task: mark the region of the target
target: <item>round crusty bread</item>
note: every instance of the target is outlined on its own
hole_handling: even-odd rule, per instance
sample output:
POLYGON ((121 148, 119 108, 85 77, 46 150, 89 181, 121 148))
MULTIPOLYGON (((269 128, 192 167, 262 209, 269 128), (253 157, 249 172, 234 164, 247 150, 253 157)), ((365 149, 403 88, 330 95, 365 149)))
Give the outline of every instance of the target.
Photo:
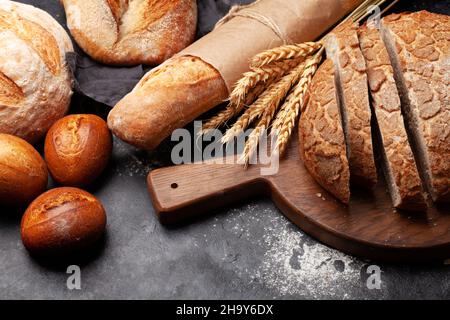
POLYGON ((299 138, 300 154, 305 166, 317 182, 324 188, 344 203, 349 203, 350 193, 350 178, 349 165, 346 152, 346 146, 339 108, 334 78, 334 69, 333 62, 328 59, 321 65, 313 79, 310 88, 310 97, 307 105, 301 116, 299 126, 299 138))
POLYGON ((49 14, 35 7, 11 1, 0 0, 0 132, 18 136, 32 143, 36 142, 43 137, 53 123, 65 115, 68 109, 72 92, 71 87, 72 83, 70 73, 65 62, 65 56, 67 52, 73 51, 71 40, 64 30, 49 14))
POLYGON ((194 40, 197 20, 197 7, 196 0, 62 0, 67 16, 68 26, 73 36, 82 49, 94 59, 103 63, 113 65, 135 65, 139 64, 158 65, 186 47, 194 40))

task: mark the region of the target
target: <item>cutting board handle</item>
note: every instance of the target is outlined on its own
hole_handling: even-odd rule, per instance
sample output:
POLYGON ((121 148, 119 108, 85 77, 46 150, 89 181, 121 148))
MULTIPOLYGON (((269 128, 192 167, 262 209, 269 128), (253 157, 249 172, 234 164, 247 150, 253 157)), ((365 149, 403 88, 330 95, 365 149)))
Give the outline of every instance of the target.
POLYGON ((258 194, 264 194, 267 190, 267 184, 256 165, 246 170, 242 165, 234 164, 202 164, 188 164, 158 169, 151 172, 148 177, 148 187, 156 213, 162 223, 176 223, 204 213, 212 209, 258 194))

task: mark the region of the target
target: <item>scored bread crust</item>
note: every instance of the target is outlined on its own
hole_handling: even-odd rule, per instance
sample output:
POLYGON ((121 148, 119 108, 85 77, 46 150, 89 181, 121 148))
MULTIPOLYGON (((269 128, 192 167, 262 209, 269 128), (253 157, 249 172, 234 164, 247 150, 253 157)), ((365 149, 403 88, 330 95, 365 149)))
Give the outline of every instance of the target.
POLYGON ((407 14, 395 14, 385 17, 382 21, 382 35, 391 55, 391 60, 396 70, 397 83, 404 99, 403 108, 408 119, 415 150, 426 185, 434 201, 450 201, 450 98, 449 94, 450 84, 450 17, 443 15, 435 14, 424 11, 407 14))
POLYGON ((225 101, 228 95, 228 91, 224 81, 218 71, 210 65, 197 57, 189 56, 181 56, 170 59, 165 63, 147 73, 130 93, 126 96, 113 108, 108 117, 108 125, 115 135, 122 140, 142 149, 151 150, 155 148, 176 129, 181 128, 208 110, 225 101), (171 110, 177 110, 176 114, 171 110))
POLYGON ((61 0, 66 12, 68 25, 72 35, 83 50, 94 59, 103 63, 113 65, 135 65, 139 64, 158 65, 186 47, 194 40, 197 21, 197 5, 195 0, 61 0))
POLYGON ((343 24, 334 30, 327 37, 326 43, 327 55, 332 59, 335 64, 338 93, 340 97, 344 130, 348 148, 348 155, 350 166, 351 180, 359 185, 370 188, 374 186, 377 182, 377 173, 374 158, 372 142, 371 125, 371 112, 369 102, 366 69, 365 61, 359 46, 359 42, 357 34, 357 24, 348 22, 343 24))
POLYGON ((337 93, 335 88, 334 71, 333 61, 327 59, 319 68, 312 81, 309 92, 309 100, 307 105, 301 116, 299 124, 299 136, 300 154, 305 166, 318 183, 337 198, 344 203, 349 203, 350 193, 349 178, 350 180, 349 166, 347 158, 344 134, 341 122, 341 117, 339 109, 337 93))
POLYGON ((37 142, 48 130, 53 123, 65 115, 68 110, 72 93, 72 81, 70 72, 66 62, 66 53, 74 51, 70 38, 61 26, 47 13, 33 6, 11 1, 0 0, 0 132, 18 136, 32 143, 37 142))
POLYGON ((391 195, 393 199, 394 207, 409 210, 423 210, 427 209, 420 178, 408 139, 401 110, 401 104, 388 54, 377 28, 364 26, 359 28, 358 33, 361 48, 366 62, 369 87, 372 98, 372 104, 378 125, 381 142, 380 151, 383 156, 385 173, 388 182, 391 195))

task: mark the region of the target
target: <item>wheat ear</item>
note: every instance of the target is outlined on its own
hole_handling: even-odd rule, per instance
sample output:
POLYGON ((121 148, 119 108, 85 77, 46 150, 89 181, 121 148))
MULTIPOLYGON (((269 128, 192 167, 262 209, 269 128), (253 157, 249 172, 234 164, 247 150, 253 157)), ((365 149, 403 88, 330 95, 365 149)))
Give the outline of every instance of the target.
POLYGON ((268 89, 262 93, 258 99, 251 105, 247 109, 230 129, 226 133, 222 139, 223 144, 230 141, 245 130, 255 119, 269 115, 273 116, 284 98, 285 98, 290 89, 297 83, 302 73, 304 67, 303 63, 300 63, 286 75, 277 82, 270 85, 268 89))
POLYGON ((314 75, 315 74, 322 59, 323 50, 321 49, 317 54, 310 58, 305 63, 305 68, 299 82, 288 97, 273 124, 272 129, 272 134, 276 134, 275 154, 283 155, 286 149, 290 137, 299 115, 300 111, 304 110, 304 107, 307 101, 307 93, 314 75))
POLYGON ((296 59, 309 56, 314 52, 321 48, 321 44, 318 42, 306 42, 299 44, 287 45, 268 50, 265 51, 255 56, 251 61, 251 67, 258 68, 277 61, 281 61, 289 59, 296 59))
POLYGON ((254 68, 250 71, 245 73, 243 78, 238 81, 230 96, 230 104, 234 106, 238 107, 242 105, 246 99, 247 95, 259 84, 266 82, 271 79, 279 78, 289 72, 289 71, 300 63, 300 59, 293 59, 292 61, 286 62, 274 62, 270 64, 262 66, 263 67, 254 68))
POLYGON ((300 63, 301 59, 295 59, 287 63, 274 63, 261 68, 257 68, 244 74, 244 78, 240 79, 234 89, 230 97, 230 102, 228 106, 206 122, 202 127, 202 129, 198 134, 204 134, 210 130, 218 128, 237 115, 242 112, 245 106, 251 105, 270 85, 277 81, 294 67, 300 63))

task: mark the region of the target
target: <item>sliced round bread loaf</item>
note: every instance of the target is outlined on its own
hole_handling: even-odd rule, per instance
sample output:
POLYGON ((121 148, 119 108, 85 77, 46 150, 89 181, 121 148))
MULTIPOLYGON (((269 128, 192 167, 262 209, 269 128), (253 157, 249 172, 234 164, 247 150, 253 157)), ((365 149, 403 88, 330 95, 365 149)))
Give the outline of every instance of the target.
POLYGON ((393 70, 385 47, 378 29, 364 25, 358 31, 361 48, 366 61, 369 86, 372 99, 372 104, 375 114, 379 138, 379 152, 382 156, 383 161, 382 165, 394 206, 401 209, 422 211, 427 209, 420 178, 408 139, 401 110, 401 105, 393 74, 393 70))
POLYGON ((343 24, 337 28, 327 37, 326 44, 327 54, 334 62, 336 71, 335 73, 345 135, 348 146, 348 154, 351 176, 351 180, 357 184, 371 189, 377 182, 377 172, 374 160, 371 129, 371 111, 369 103, 368 87, 365 61, 360 48, 357 33, 357 24, 348 22, 343 24))
POLYGON ((350 189, 349 182, 350 176, 346 150, 346 145, 342 125, 337 94, 335 86, 333 61, 327 59, 319 68, 313 79, 310 89, 310 95, 308 103, 300 118, 299 129, 300 154, 305 166, 317 182, 324 188, 344 203, 348 203, 350 196, 350 189))
POLYGON ((450 17, 425 11, 408 14, 396 14, 388 16, 382 19, 381 29, 383 38, 389 53, 399 91, 401 95, 403 112, 407 119, 412 146, 416 156, 421 174, 434 201, 450 201, 450 57, 450 17))

